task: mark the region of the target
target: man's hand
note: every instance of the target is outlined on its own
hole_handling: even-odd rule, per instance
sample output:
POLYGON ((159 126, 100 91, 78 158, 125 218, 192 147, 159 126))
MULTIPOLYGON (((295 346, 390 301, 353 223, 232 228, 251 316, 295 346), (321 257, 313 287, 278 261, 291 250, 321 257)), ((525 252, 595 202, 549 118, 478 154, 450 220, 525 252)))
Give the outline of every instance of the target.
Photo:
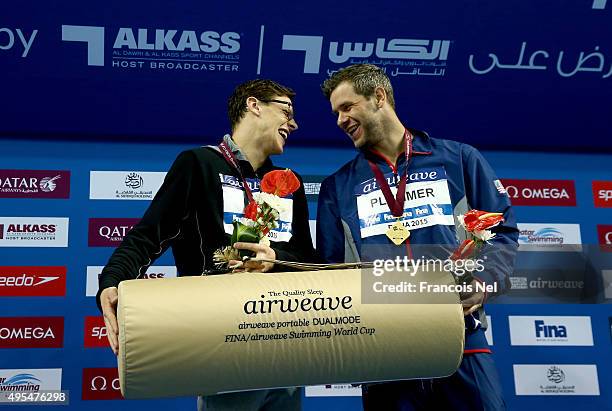
MULTIPOLYGON (((255 258, 259 258, 271 260, 276 259, 276 255, 274 250, 268 246, 263 244, 254 243, 236 242, 233 247, 239 250, 248 250, 256 253, 255 258)), ((274 267, 274 263, 252 261, 248 261, 243 265, 246 272, 268 272, 274 267)))
POLYGON ((109 344, 114 354, 117 355, 119 347, 118 342, 118 328, 117 315, 118 291, 117 287, 110 287, 103 290, 100 295, 100 302, 107 331, 107 335, 109 342, 109 344))
POLYGON ((461 293, 460 296, 463 308, 464 316, 470 315, 479 309, 482 305, 484 301, 485 297, 485 293, 482 291, 476 291, 476 286, 479 282, 474 278, 471 283, 471 288, 473 291, 469 293, 461 293))

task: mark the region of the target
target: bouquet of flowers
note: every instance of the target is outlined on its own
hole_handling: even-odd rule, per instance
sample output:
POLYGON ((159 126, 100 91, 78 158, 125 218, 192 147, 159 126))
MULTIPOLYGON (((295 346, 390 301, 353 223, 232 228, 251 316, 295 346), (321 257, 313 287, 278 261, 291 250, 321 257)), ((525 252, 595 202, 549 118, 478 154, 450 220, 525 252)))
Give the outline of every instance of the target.
MULTIPOLYGON (((496 235, 490 230, 504 221, 502 213, 497 213, 487 212, 473 209, 462 215, 458 216, 459 223, 466 231, 468 236, 449 258, 454 261, 468 259, 478 254, 484 245, 496 235)), ((456 276, 456 282, 467 284, 472 283, 473 277, 470 272, 460 276, 456 276)))
POLYGON ((277 228, 280 215, 285 210, 281 199, 294 193, 300 186, 300 182, 294 173, 289 169, 271 171, 265 174, 261 181, 261 191, 253 194, 253 199, 244 207, 244 218, 240 221, 233 221, 233 232, 231 236, 230 245, 214 252, 213 259, 218 269, 227 268, 230 260, 240 260, 246 255, 233 247, 234 243, 241 242, 261 243, 269 246, 270 242, 267 235, 271 230, 277 228))

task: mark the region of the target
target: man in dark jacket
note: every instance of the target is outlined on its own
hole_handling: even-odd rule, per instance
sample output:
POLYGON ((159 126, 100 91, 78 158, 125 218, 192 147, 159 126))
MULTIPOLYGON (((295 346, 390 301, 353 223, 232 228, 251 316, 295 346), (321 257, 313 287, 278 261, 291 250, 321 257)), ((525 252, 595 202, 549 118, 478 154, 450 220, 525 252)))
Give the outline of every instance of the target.
POLYGON ((383 70, 373 65, 360 64, 347 67, 333 74, 323 85, 323 93, 330 99, 332 110, 337 116, 337 125, 349 135, 355 147, 360 150, 356 157, 323 181, 320 191, 317 220, 317 249, 322 258, 329 262, 371 261, 375 259, 401 257, 419 259, 421 254, 412 251, 437 244, 451 250, 457 247, 466 233, 455 227, 459 216, 471 209, 503 213, 505 222, 495 228, 495 236, 490 242, 497 248, 471 283, 473 292, 461 294, 466 324, 464 357, 458 371, 450 377, 433 380, 416 380, 363 385, 363 402, 365 410, 501 410, 505 408, 500 382, 484 334, 486 319, 481 307, 486 294, 476 291, 476 282, 495 284, 501 293, 507 285, 507 277, 511 273, 517 246, 518 232, 507 193, 482 155, 471 146, 452 141, 431 138, 424 132, 405 127, 396 114, 392 85, 383 70))
MULTIPOLYGON (((259 181, 267 172, 276 169, 268 156, 282 153, 288 137, 298 127, 294 117, 292 98, 296 95, 291 89, 269 80, 254 80, 239 85, 228 100, 228 112, 233 134, 225 136, 219 146, 202 147, 182 152, 171 167, 162 185, 141 220, 127 235, 108 261, 100 276, 97 300, 104 316, 111 348, 116 355, 118 348, 118 329, 116 315, 118 298, 117 287, 120 281, 138 278, 168 247, 172 248, 179 276, 198 275, 214 268, 213 252, 230 244, 233 220, 243 217, 248 192, 259 192, 259 181)), ((278 227, 269 233, 270 244, 236 243, 235 248, 253 251, 258 258, 298 261, 311 261, 314 257, 308 222, 308 211, 304 189, 302 185, 289 199, 284 199, 287 210, 281 213, 278 227)), ((301 392, 295 389, 253 391, 218 395, 198 399, 199 408, 209 410, 258 410, 265 406, 267 410, 300 410, 301 392)), ((274 268, 273 263, 250 264, 249 270, 267 272, 274 268)))

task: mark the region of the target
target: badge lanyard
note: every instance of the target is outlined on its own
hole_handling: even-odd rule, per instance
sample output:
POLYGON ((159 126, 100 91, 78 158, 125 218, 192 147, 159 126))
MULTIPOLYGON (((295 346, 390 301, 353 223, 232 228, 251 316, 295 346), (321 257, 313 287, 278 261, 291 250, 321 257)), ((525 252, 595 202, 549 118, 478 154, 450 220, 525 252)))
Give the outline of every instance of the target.
POLYGON ((224 141, 219 144, 220 151, 225 159, 237 172, 242 181, 243 186, 245 190, 249 203, 253 202, 254 198, 251 190, 247 182, 242 173, 237 159, 225 141, 224 141))

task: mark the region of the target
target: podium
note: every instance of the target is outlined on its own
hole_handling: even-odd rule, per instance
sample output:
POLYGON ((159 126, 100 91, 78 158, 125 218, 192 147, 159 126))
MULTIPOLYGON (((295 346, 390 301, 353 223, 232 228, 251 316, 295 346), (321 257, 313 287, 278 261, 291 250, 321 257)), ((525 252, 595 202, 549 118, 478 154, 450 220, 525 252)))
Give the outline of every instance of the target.
MULTIPOLYGON (((118 309, 119 337, 118 365, 121 391, 125 398, 146 398, 201 395, 257 389, 339 383, 357 383, 447 376, 455 372, 462 358, 464 339, 463 313, 457 294, 405 293, 402 303, 373 292, 370 285, 376 278, 366 269, 274 273, 246 273, 165 279, 124 281, 120 284, 118 309)), ((408 281, 447 284, 454 283, 450 274, 429 272, 416 274, 408 281)))

